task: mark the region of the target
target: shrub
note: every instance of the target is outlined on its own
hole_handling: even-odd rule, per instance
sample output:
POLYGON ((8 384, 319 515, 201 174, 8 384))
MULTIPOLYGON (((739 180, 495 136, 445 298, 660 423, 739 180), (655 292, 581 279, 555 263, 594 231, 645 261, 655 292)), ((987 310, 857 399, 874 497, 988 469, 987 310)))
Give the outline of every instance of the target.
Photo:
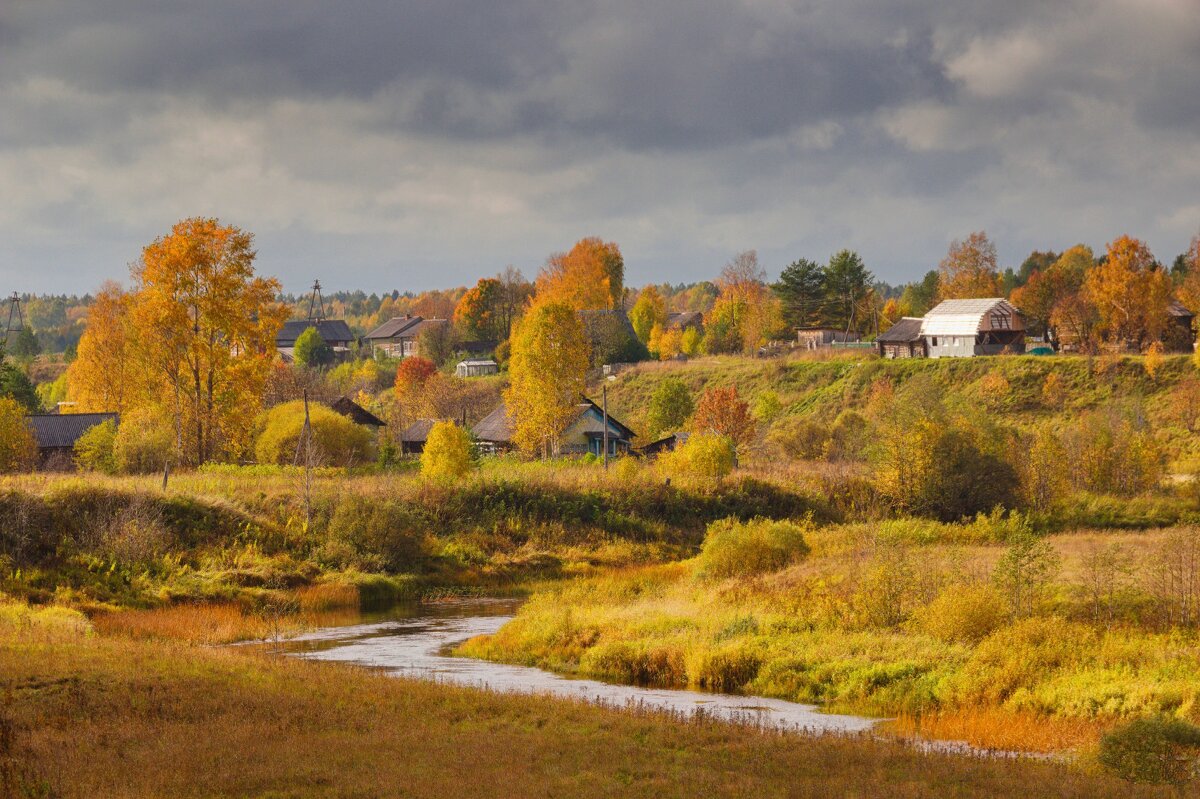
POLYGON ((917 611, 913 621, 915 629, 933 637, 950 642, 978 643, 1007 622, 1007 609, 1003 599, 992 586, 985 584, 962 585, 956 584, 943 589, 931 603, 917 611))
MULTIPOLYGON (((348 466, 373 460, 371 436, 368 430, 323 405, 310 402, 309 409, 314 457, 318 464, 348 466)), ((278 405, 266 414, 263 430, 256 443, 255 452, 258 462, 284 465, 294 463, 304 423, 304 403, 300 400, 278 405)))
POLYGON ((1058 571, 1060 560, 1058 554, 1048 542, 1035 536, 1026 530, 1013 535, 1010 540, 1010 545, 996 565, 993 576, 996 585, 1004 592, 1014 616, 1028 615, 1032 613, 1041 592, 1058 571))
POLYGON ((1195 778, 1200 758, 1200 727, 1178 719, 1166 718, 1144 718, 1130 721, 1114 729, 1102 738, 1098 753, 1098 760, 1104 767, 1124 779, 1136 782, 1165 783, 1180 786, 1195 778))
POLYGON ((791 416, 781 420, 771 427, 766 436, 765 443, 773 455, 790 460, 812 460, 822 458, 825 454, 829 438, 829 432, 824 426, 807 417, 791 416))
POLYGON ((315 327, 310 327, 301 333, 294 343, 294 358, 297 364, 308 367, 317 367, 325 365, 331 362, 333 358, 333 350, 321 336, 315 327))
POLYGON ((162 469, 167 461, 175 461, 175 437, 171 421, 161 410, 149 407, 133 410, 123 415, 113 443, 113 456, 116 469, 124 473, 149 473, 162 469))
POLYGON ((0 395, 0 473, 18 471, 32 468, 37 456, 37 446, 32 432, 25 420, 25 408, 13 398, 0 395))
POLYGON ((425 551, 425 537, 420 520, 398 503, 350 495, 339 502, 328 523, 327 531, 329 538, 322 550, 330 566, 355 566, 367 571, 387 570, 392 572, 410 570, 418 561, 425 551))
POLYGON ((451 422, 437 422, 431 429, 421 456, 421 472, 428 479, 448 481, 461 477, 469 473, 474 466, 472 445, 469 435, 465 429, 451 422))
POLYGON ((804 536, 814 530, 811 520, 801 522, 777 521, 759 518, 743 522, 728 518, 711 523, 708 527, 698 560, 699 574, 706 579, 719 579, 760 574, 779 570, 806 557, 810 550, 804 536))
POLYGON ((741 399, 736 386, 718 388, 710 388, 702 395, 691 422, 692 431, 699 433, 716 433, 728 438, 736 448, 740 448, 752 442, 755 431, 755 422, 749 411, 749 405, 741 399))
POLYGON ((759 422, 770 422, 780 414, 782 407, 778 394, 772 390, 764 390, 757 395, 752 410, 753 415, 759 422))
POLYGON ((870 424, 864 416, 852 410, 844 410, 839 414, 829 432, 829 439, 826 443, 826 458, 832 461, 856 461, 864 458, 870 436, 870 424))
POLYGON ((114 453, 114 443, 117 432, 116 423, 111 419, 87 429, 77 440, 74 447, 75 460, 82 469, 111 474, 115 473, 117 469, 114 453))
POLYGON ((733 446, 727 438, 713 433, 692 434, 683 445, 660 460, 661 467, 670 474, 716 481, 730 474, 734 467, 735 455, 733 446))

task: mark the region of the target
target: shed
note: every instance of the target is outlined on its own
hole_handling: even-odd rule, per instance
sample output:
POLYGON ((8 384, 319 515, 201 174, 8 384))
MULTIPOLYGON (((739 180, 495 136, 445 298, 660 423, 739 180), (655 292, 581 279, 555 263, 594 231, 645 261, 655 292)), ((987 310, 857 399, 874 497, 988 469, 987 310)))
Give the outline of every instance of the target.
POLYGON ((433 426, 438 422, 434 419, 419 419, 405 428, 400 435, 399 441, 402 454, 421 454, 433 426))
POLYGON ((921 331, 929 357, 968 357, 981 355, 1022 354, 1025 350, 1025 321, 1020 311, 1003 298, 945 299, 927 313, 922 322, 921 331))
POLYGON ((1195 314, 1176 299, 1168 305, 1167 311, 1170 322, 1163 336, 1163 344, 1166 351, 1171 352, 1189 353, 1194 351, 1195 347, 1196 333, 1193 327, 1195 318, 1195 314))
POLYGON ((330 405, 332 410, 350 419, 357 424, 377 428, 386 427, 386 422, 344 395, 330 405))
POLYGON ((797 343, 808 350, 837 343, 859 342, 860 336, 856 333, 829 327, 796 327, 797 343))
POLYGON ((887 359, 922 357, 926 355, 925 342, 921 334, 921 329, 923 321, 921 317, 903 317, 886 331, 875 338, 880 356, 887 359))
POLYGON ((687 311, 683 312, 667 313, 665 329, 677 329, 684 332, 688 329, 694 329, 699 333, 703 333, 703 316, 701 312, 695 311, 687 311))
POLYGON ((460 362, 456 365, 456 377, 473 377, 491 375, 499 373, 499 367, 495 360, 487 359, 468 359, 460 362))
POLYGON ((27 420, 33 432, 37 445, 40 465, 44 468, 68 468, 74 463, 74 446, 81 436, 93 427, 108 421, 119 423, 119 416, 115 413, 80 413, 78 414, 36 414, 28 416, 27 420))
POLYGON ((639 456, 650 457, 655 457, 665 452, 669 452, 673 451, 686 442, 690 433, 679 431, 660 438, 643 446, 636 451, 639 456))

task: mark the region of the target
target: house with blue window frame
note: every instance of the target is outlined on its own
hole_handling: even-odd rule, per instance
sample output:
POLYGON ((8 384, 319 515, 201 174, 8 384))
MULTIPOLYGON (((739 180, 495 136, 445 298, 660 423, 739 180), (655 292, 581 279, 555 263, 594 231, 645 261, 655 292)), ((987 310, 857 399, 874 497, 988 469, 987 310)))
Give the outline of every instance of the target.
MULTIPOLYGON (((603 454, 606 424, 603 409, 585 396, 576 407, 570 420, 559 437, 555 451, 555 455, 582 455, 590 453, 599 456, 603 454)), ((472 433, 481 450, 488 453, 508 452, 514 449, 513 436, 514 424, 505 405, 502 401, 499 406, 473 427, 472 433)), ((629 452, 635 433, 609 413, 607 420, 609 456, 621 455, 629 452)))

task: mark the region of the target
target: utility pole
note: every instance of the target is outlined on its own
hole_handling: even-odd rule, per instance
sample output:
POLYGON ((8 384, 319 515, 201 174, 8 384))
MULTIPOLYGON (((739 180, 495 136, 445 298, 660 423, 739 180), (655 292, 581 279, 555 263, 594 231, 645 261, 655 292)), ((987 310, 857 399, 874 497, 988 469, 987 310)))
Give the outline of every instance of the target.
POLYGON ((607 405, 607 380, 602 387, 603 417, 603 467, 607 471, 609 460, 609 427, 607 405))
POLYGON ((321 287, 319 280, 315 280, 313 285, 308 312, 308 317, 309 321, 321 321, 325 319, 325 312, 323 304, 323 297, 321 291, 321 287))

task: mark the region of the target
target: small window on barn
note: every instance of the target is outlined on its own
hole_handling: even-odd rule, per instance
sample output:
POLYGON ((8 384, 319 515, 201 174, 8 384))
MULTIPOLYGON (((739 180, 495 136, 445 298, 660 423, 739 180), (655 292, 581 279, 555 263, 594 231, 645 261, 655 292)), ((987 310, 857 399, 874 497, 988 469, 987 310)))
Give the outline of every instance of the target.
POLYGON ((938 346, 938 341, 937 337, 932 337, 931 342, 931 346, 935 346, 934 347, 938 346))

